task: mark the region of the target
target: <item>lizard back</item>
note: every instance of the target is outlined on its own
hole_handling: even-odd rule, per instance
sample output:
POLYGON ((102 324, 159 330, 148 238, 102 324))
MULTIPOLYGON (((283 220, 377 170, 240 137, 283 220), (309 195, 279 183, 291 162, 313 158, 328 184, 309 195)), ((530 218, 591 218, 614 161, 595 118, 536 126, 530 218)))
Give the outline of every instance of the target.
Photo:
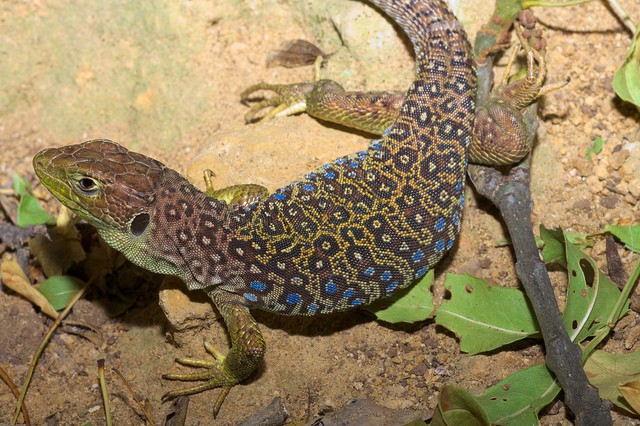
POLYGON ((283 314, 310 315, 348 309, 390 295, 420 278, 437 263, 453 244, 460 227, 468 149, 473 127, 475 87, 475 70, 470 46, 461 26, 442 1, 422 2, 392 2, 388 5, 373 1, 405 29, 415 48, 417 77, 408 91, 400 116, 380 140, 374 141, 366 151, 340 158, 309 174, 303 179, 278 190, 267 199, 248 210, 238 209, 230 215, 236 234, 230 241, 228 253, 233 261, 245 266, 243 272, 225 278, 220 289, 239 296, 249 305, 283 314))

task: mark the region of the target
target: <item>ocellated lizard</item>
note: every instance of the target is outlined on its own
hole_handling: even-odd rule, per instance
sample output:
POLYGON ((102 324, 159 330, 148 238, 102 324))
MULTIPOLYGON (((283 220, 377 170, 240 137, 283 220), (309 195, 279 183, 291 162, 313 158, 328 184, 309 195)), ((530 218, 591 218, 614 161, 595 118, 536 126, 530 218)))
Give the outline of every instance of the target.
POLYGON ((190 289, 203 289, 212 299, 227 324, 232 346, 225 356, 208 346, 214 361, 182 360, 187 365, 208 368, 203 374, 167 376, 174 379, 203 380, 202 384, 167 394, 168 398, 221 386, 222 392, 213 408, 216 415, 229 389, 250 375, 260 364, 267 346, 249 310, 255 308, 286 315, 317 315, 354 308, 388 296, 418 280, 443 257, 453 243, 460 228, 467 158, 474 120, 475 68, 470 45, 463 29, 442 0, 371 0, 406 31, 415 49, 416 78, 407 92, 399 117, 380 140, 373 141, 367 150, 335 160, 248 207, 236 206, 206 195, 174 171, 155 160, 106 140, 95 140, 76 145, 43 150, 34 157, 34 168, 43 185, 67 207, 96 227, 103 239, 134 263, 151 271, 180 277, 190 289))

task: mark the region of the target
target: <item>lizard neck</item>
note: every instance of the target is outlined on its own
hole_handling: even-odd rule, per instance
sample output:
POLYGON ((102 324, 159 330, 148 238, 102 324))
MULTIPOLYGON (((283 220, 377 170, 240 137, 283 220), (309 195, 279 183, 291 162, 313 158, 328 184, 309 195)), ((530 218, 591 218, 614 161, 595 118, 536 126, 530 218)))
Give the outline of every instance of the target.
POLYGON ((213 285, 219 284, 229 276, 231 270, 242 269, 235 259, 229 259, 228 253, 234 234, 234 226, 230 218, 228 206, 225 202, 209 197, 189 183, 185 178, 173 170, 165 169, 162 182, 158 187, 153 201, 147 210, 131 219, 130 231, 125 233, 117 232, 108 228, 99 229, 101 236, 117 250, 122 252, 131 261, 139 266, 157 273, 176 276, 184 281, 190 289, 198 289, 213 285), (135 221, 140 223, 140 228, 144 227, 143 232, 136 232, 135 221))

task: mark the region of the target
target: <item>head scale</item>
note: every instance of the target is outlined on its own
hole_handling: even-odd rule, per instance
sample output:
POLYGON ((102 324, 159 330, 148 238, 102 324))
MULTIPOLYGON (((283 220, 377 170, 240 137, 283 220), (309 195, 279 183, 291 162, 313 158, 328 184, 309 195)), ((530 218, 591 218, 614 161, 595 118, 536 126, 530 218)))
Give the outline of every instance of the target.
POLYGON ((116 228, 121 232, 131 231, 135 235, 143 232, 149 222, 149 213, 156 199, 156 192, 162 181, 165 169, 162 163, 140 154, 132 152, 112 141, 100 139, 60 148, 52 148, 41 151, 34 157, 33 163, 35 171, 43 185, 67 207, 99 229, 116 228))

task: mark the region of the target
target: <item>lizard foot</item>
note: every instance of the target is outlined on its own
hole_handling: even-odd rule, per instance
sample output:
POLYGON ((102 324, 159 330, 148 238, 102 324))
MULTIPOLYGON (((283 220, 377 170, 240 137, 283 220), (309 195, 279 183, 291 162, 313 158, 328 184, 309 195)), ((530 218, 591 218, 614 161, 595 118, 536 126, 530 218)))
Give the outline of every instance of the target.
POLYGON ((183 374, 167 374, 162 377, 167 380, 190 381, 197 381, 202 383, 187 388, 171 391, 162 397, 162 402, 184 395, 190 395, 214 388, 221 388, 221 392, 214 403, 213 412, 214 417, 217 415, 225 399, 231 388, 248 377, 255 371, 262 360, 266 349, 266 344, 257 324, 251 315, 247 307, 234 303, 229 302, 227 293, 222 293, 214 287, 209 294, 225 322, 231 339, 231 348, 226 355, 218 351, 209 343, 205 341, 204 345, 207 352, 212 355, 213 360, 205 360, 189 358, 183 358, 175 359, 179 364, 204 370, 199 372, 183 374))
POLYGON ((225 355, 218 351, 209 343, 205 341, 204 344, 206 350, 213 356, 214 360, 210 361, 208 360, 189 358, 178 358, 174 361, 186 366, 206 369, 198 373, 176 374, 165 374, 161 377, 166 380, 189 381, 202 381, 201 384, 172 391, 167 393, 162 396, 161 401, 165 402, 180 396, 196 394, 206 390, 221 387, 221 391, 213 407, 213 416, 216 417, 226 397, 231 389, 238 381, 225 372, 224 363, 225 359, 225 355))
POLYGON ((212 179, 216 174, 212 171, 208 169, 204 171, 205 191, 206 195, 223 201, 232 206, 249 207, 254 204, 269 196, 269 191, 263 186, 255 184, 244 184, 234 185, 219 189, 215 189, 213 185, 212 179))
POLYGON ((256 101, 245 115, 245 122, 248 123, 260 121, 267 121, 277 117, 283 117, 307 111, 307 106, 306 95, 315 88, 315 83, 281 84, 258 83, 249 87, 241 93, 241 101, 246 104, 256 101), (250 96, 262 90, 274 92, 276 96, 258 101, 250 96), (274 107, 270 111, 261 118, 256 118, 259 113, 269 107, 274 107))
POLYGON ((535 135, 535 121, 525 116, 525 110, 542 96, 565 86, 569 80, 549 85, 543 85, 547 72, 545 53, 545 41, 540 30, 535 29, 536 20, 530 10, 524 10, 514 25, 519 44, 513 49, 501 81, 493 90, 488 100, 477 107, 473 141, 470 147, 469 157, 471 162, 478 164, 493 165, 509 165, 517 163, 530 153, 535 135), (520 50, 524 52, 527 66, 524 75, 510 74, 520 50))

